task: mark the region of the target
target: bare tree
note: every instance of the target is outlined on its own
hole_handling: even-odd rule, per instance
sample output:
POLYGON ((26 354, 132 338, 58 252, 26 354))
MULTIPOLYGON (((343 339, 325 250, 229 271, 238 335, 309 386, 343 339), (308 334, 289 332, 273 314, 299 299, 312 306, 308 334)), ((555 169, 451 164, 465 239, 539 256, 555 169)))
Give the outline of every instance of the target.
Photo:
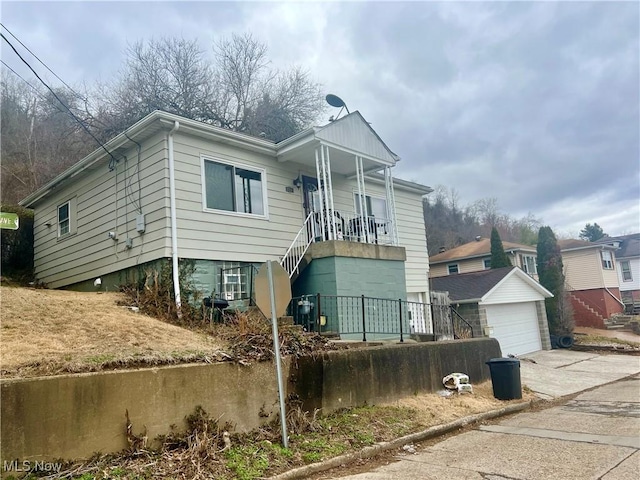
POLYGON ((257 135, 264 133, 266 137, 277 141, 292 135, 309 125, 325 109, 319 85, 311 81, 307 73, 298 68, 285 71, 270 70, 267 52, 267 46, 248 34, 221 39, 214 44, 212 60, 208 59, 195 41, 165 38, 132 44, 127 51, 127 60, 119 78, 112 85, 100 85, 101 106, 97 109, 96 124, 108 129, 111 136, 117 133, 152 111, 159 109, 236 131, 257 135))
POLYGON ((34 190, 43 185, 95 147, 95 143, 90 143, 80 124, 69 115, 66 108, 70 109, 80 116, 80 112, 77 106, 78 98, 74 93, 61 90, 54 90, 58 98, 43 88, 37 89, 35 80, 30 87, 3 70, 0 107, 2 136, 1 149, 1 183, 2 187, 1 198, 3 203, 15 204, 34 190))
POLYGON ((210 99, 212 95, 212 71, 211 66, 196 42, 182 39, 163 38, 145 43, 140 41, 129 46, 126 53, 127 57, 124 68, 119 78, 112 84, 98 85, 100 104, 96 112, 96 125, 108 130, 108 137, 118 133, 141 118, 155 110, 161 110, 198 120, 208 121, 210 114, 210 99))
POLYGON ((194 40, 167 38, 137 42, 127 47, 125 63, 119 75, 111 82, 96 85, 82 96, 70 90, 54 89, 54 96, 36 81, 31 82, 35 87, 27 86, 2 69, 1 101, 2 155, 1 197, 3 202, 15 203, 43 185, 66 168, 99 146, 95 139, 106 141, 153 111, 158 109, 225 128, 254 135, 264 133, 267 138, 278 141, 294 134, 310 125, 325 108, 319 85, 311 80, 307 73, 298 68, 281 71, 269 69, 266 45, 249 35, 234 35, 216 43, 211 55, 207 55, 194 40), (77 117, 70 116, 68 109, 77 117))

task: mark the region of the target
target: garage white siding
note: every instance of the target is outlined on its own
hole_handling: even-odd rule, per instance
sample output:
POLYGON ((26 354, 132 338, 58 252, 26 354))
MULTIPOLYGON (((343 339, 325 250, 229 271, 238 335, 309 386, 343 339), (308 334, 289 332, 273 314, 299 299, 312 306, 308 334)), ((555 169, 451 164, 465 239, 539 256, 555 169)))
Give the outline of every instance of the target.
POLYGON ((499 341, 503 357, 509 354, 520 355, 537 351, 542 349, 535 302, 523 302, 517 303, 486 305, 487 324, 494 329, 491 336, 499 341))

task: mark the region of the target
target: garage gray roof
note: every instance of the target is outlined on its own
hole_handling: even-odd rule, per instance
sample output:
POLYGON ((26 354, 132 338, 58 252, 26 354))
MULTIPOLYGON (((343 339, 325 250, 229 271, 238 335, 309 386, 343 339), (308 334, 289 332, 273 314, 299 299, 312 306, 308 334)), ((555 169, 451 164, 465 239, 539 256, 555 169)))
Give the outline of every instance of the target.
POLYGON ((493 269, 461 274, 455 274, 431 279, 431 291, 448 291, 451 300, 456 302, 465 301, 479 301, 493 288, 516 267, 512 266, 497 269, 493 269))

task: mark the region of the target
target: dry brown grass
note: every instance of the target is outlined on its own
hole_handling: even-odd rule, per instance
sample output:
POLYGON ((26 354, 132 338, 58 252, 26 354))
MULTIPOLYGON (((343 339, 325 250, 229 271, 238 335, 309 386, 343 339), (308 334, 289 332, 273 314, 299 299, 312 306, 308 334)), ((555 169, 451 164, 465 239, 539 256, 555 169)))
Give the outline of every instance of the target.
POLYGON ((422 394, 404 398, 390 404, 389 405, 414 409, 416 413, 416 420, 426 427, 449 422, 462 417, 501 408, 510 404, 533 400, 536 396, 525 388, 522 393, 523 399, 507 401, 494 399, 491 380, 478 384, 473 384, 473 393, 456 394, 446 398, 436 393, 422 394))
POLYGON ((116 304, 124 298, 118 293, 90 293, 1 286, 0 291, 0 311, 1 317, 0 340, 1 347, 0 366, 3 377, 36 375, 97 370, 122 366, 150 365, 192 361, 213 361, 224 355, 220 351, 220 344, 205 334, 187 330, 135 312, 116 304))

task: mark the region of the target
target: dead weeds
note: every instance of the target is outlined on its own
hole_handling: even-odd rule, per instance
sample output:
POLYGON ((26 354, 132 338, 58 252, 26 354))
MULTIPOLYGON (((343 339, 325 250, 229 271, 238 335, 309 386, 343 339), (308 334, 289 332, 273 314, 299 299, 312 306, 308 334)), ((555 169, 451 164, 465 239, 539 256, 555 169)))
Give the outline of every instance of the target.
MULTIPOLYGON (((227 316, 223 323, 215 324, 211 331, 213 335, 226 343, 230 354, 241 363, 247 363, 257 361, 268 361, 274 358, 274 351, 272 327, 271 322, 258 309, 252 308, 247 312, 227 316)), ((283 323, 279 326, 278 330, 281 355, 298 357, 305 355, 312 355, 321 352, 342 349, 347 347, 329 341, 317 333, 304 332, 300 326, 283 323)))
MULTIPOLYGON (((335 412, 322 417, 319 411, 305 412, 300 407, 300 402, 294 397, 287 400, 287 424, 289 432, 289 449, 281 447, 280 424, 275 421, 251 432, 242 434, 233 433, 233 426, 229 424, 220 425, 219 419, 211 419, 201 407, 185 419, 186 430, 180 434, 176 428, 168 435, 159 437, 152 443, 143 435, 131 435, 132 427, 128 420, 126 425, 130 448, 118 455, 97 456, 85 462, 67 463, 62 471, 50 478, 76 478, 84 480, 100 480, 110 478, 145 479, 173 479, 178 478, 207 479, 211 478, 251 480, 277 474, 290 469, 356 451, 379 442, 387 441, 476 413, 497 409, 518 401, 504 402, 493 398, 490 381, 474 386, 474 393, 442 397, 436 394, 420 394, 385 405, 364 406, 335 412)), ((532 396, 525 391, 523 401, 532 396)))

